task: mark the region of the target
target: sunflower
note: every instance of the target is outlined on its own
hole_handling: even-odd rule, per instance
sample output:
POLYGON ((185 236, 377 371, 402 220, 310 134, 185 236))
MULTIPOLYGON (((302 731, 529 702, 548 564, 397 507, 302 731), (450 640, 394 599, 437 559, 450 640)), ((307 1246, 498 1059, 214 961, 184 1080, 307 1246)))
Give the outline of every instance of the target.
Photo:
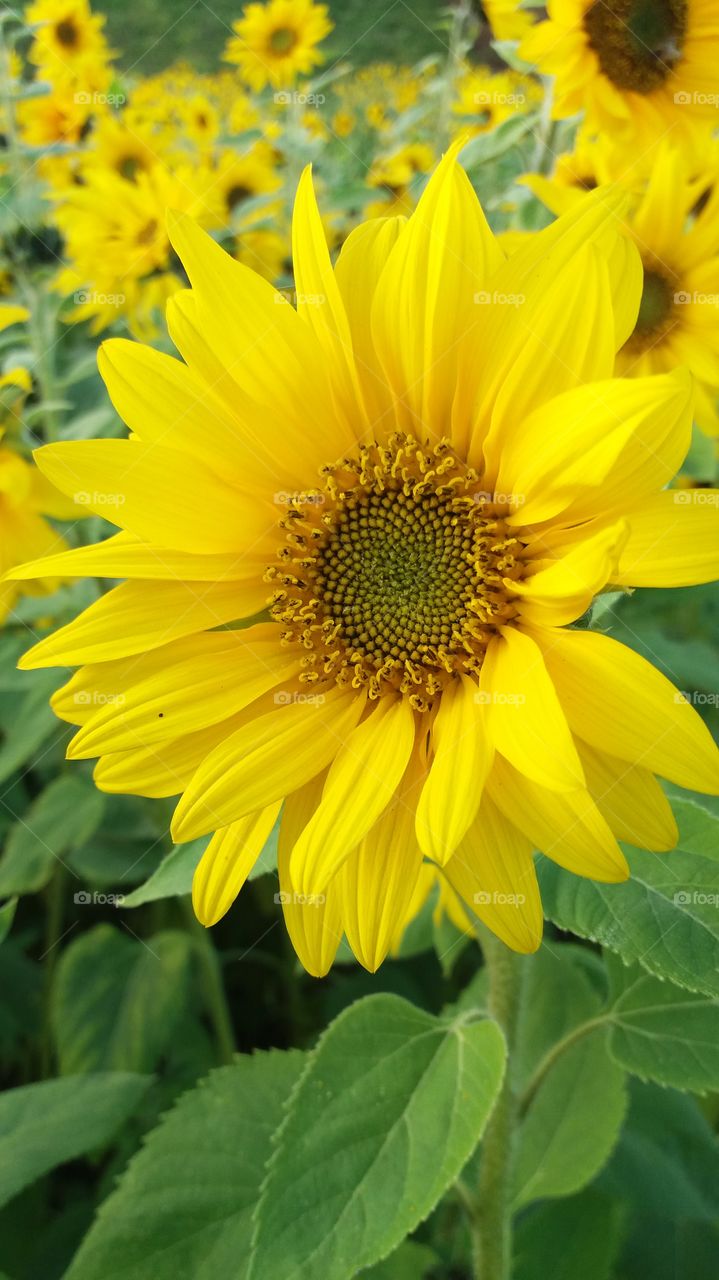
POLYGON ((527 61, 537 63, 541 71, 555 76, 554 118, 565 118, 585 109, 589 128, 609 133, 617 131, 650 139, 674 127, 686 133, 698 123, 715 118, 718 95, 716 66, 719 58, 719 0, 547 0, 548 20, 538 24, 526 37, 519 52, 527 61))
POLYGON ((224 55, 225 60, 238 66, 245 82, 257 92, 268 84, 278 88, 285 88, 293 83, 298 75, 308 75, 324 59, 316 47, 333 29, 327 6, 310 0, 269 0, 266 4, 252 3, 245 6, 242 18, 232 25, 236 36, 228 41, 224 55))
MULTIPOLYGON (((213 179, 208 195, 210 201, 217 204, 217 212, 220 225, 247 225, 248 219, 245 206, 258 197, 277 191, 282 182, 276 171, 274 153, 267 143, 261 141, 243 154, 230 147, 224 148, 216 155, 213 167, 213 179)), ((249 222, 267 214, 269 210, 267 205, 249 216, 249 222)))
MULTIPOLYGON (((703 166, 697 168, 684 151, 665 142, 650 150, 651 165, 648 179, 637 188, 635 166, 627 159, 620 174, 615 158, 613 177, 630 185, 631 196, 626 226, 641 254, 644 272, 642 299, 634 329, 617 355, 617 372, 627 377, 669 371, 684 363, 694 375, 696 396, 695 415, 698 425, 709 435, 719 435, 719 207, 717 144, 708 147, 703 166)), ((585 191, 609 177, 605 149, 585 146, 577 156, 561 158, 554 179, 529 176, 525 181, 556 214, 584 198, 585 191)))
POLYGON ((121 531, 107 543, 44 559, 11 575, 16 579, 57 572, 127 579, 73 621, 29 650, 22 667, 80 666, 52 701, 57 715, 79 727, 67 755, 98 759, 95 780, 104 791, 179 797, 171 830, 180 843, 214 832, 194 878, 195 911, 207 926, 227 912, 278 819, 280 897, 297 953, 311 974, 327 972, 343 932, 363 965, 379 966, 410 903, 425 857, 439 868, 471 911, 517 951, 540 945, 542 913, 532 851, 538 849, 572 872, 611 882, 629 874, 617 837, 651 850, 671 849, 676 826, 656 774, 694 790, 719 791, 719 753, 698 713, 645 659, 611 638, 576 624, 604 588, 706 582, 719 568, 716 496, 678 505, 664 488, 688 451, 693 391, 686 372, 623 380, 612 377, 614 358, 634 326, 641 292, 641 266, 634 246, 617 230, 621 197, 598 190, 505 262, 453 148, 437 167, 412 217, 367 221, 349 235, 333 271, 308 171, 297 189, 293 230, 297 310, 184 216, 172 217, 172 239, 192 285, 168 304, 169 331, 185 362, 119 338, 104 344, 99 361, 110 395, 133 438, 51 444, 37 452, 47 477, 113 520, 121 531))
POLYGON ((28 24, 38 24, 28 57, 49 80, 74 78, 79 84, 86 68, 102 69, 112 55, 103 36, 104 16, 93 14, 87 0, 34 0, 25 11, 25 19, 28 24))

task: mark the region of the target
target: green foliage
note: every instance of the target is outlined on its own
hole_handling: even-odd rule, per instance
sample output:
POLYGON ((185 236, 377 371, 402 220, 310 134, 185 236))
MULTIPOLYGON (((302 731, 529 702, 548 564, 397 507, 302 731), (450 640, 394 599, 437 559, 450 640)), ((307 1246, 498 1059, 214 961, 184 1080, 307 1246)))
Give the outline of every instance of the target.
POLYGON ((76 775, 64 775, 52 781, 10 830, 0 864, 0 896, 38 891, 48 883, 58 863, 62 864, 64 856, 73 849, 79 847, 94 833, 102 818, 104 807, 104 798, 91 783, 76 775))
POLYGON ((27 1185, 49 1170, 88 1151, 105 1146, 121 1124, 132 1114, 150 1083, 149 1078, 137 1074, 114 1072, 84 1077, 42 1082, 9 1091, 0 1098, 0 1204, 5 1204, 27 1185))
POLYGON ((66 947, 54 976, 51 1013, 59 1070, 63 1075, 99 1071, 151 1071, 167 1047, 188 1000, 192 944, 186 932, 168 931, 141 941, 109 925, 99 925, 66 947))

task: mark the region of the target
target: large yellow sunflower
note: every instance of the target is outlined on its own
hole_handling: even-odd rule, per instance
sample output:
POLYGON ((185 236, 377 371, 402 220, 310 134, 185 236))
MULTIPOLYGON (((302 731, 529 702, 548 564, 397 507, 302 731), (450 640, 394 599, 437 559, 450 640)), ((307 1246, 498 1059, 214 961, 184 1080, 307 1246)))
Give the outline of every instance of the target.
POLYGON ((683 132, 698 121, 715 121, 719 95, 719 0, 547 0, 548 20, 537 24, 521 45, 522 56, 538 65, 541 71, 556 76, 553 116, 563 118, 584 110, 591 129, 656 136, 673 127, 683 132))
MULTIPOLYGON (((632 376, 669 371, 684 363, 694 375, 696 391, 695 415, 699 426, 709 434, 719 435, 719 190, 717 186, 717 144, 706 147, 705 163, 698 168, 683 151, 667 142, 651 150, 651 167, 647 181, 638 185, 636 168, 627 158, 621 167, 614 161, 614 177, 628 183, 632 194, 625 225, 641 253, 644 270, 643 292, 636 326, 617 356, 617 373, 632 376)), ((604 148, 585 145, 576 156, 560 157, 559 172, 552 180, 532 175, 524 180, 556 214, 584 198, 588 186, 597 185, 608 175, 604 148)))
POLYGON ((529 952, 540 944, 542 913, 532 854, 538 848, 572 872, 607 881, 623 880, 629 870, 616 838, 659 851, 674 846, 676 825, 655 774, 696 790, 719 791, 719 754, 699 715, 647 661, 607 636, 575 625, 604 587, 705 582, 719 567, 715 499, 680 504, 663 488, 679 467, 690 440, 692 387, 684 372, 627 380, 612 378, 615 355, 635 325, 642 268, 635 247, 617 231, 617 197, 600 189, 505 261, 465 174, 451 151, 435 171, 411 219, 371 220, 352 232, 332 269, 309 172, 300 181, 293 226, 297 310, 182 215, 173 220, 172 237, 192 285, 168 304, 169 331, 185 362, 121 339, 103 345, 100 368, 132 439, 52 444, 37 453, 47 477, 114 521, 122 531, 108 542, 37 562, 13 577, 58 572, 128 579, 26 655, 23 666, 80 665, 52 703, 60 717, 80 726, 67 751, 72 758, 98 757, 96 783, 108 791, 179 797, 172 828, 179 842, 215 832, 195 874, 194 899, 200 920, 211 925, 229 908, 279 816, 280 897, 295 948, 310 973, 327 972, 343 931, 363 965, 377 968, 407 912, 424 857, 439 867, 467 905, 512 947, 529 952))
POLYGON ((74 78, 80 84, 86 72, 95 72, 104 65, 113 52, 108 49, 103 32, 105 17, 92 13, 88 0, 34 0, 25 10, 25 20, 30 24, 37 24, 28 57, 50 80, 74 78))
POLYGON ((232 25, 236 36, 228 41, 224 54, 225 60, 238 66, 244 81, 257 92, 268 84, 278 88, 287 88, 293 84, 297 76, 308 74, 324 60, 317 47, 333 28, 327 6, 310 0, 269 0, 266 4, 252 3, 245 6, 242 18, 232 25))

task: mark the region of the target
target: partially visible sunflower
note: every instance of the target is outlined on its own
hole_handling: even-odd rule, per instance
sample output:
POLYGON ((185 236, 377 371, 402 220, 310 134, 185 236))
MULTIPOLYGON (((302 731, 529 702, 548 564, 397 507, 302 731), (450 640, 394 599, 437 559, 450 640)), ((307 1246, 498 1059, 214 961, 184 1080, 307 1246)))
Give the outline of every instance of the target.
POLYGON ((317 47, 333 28, 327 6, 310 0, 268 0, 267 4, 251 3, 245 6, 242 18, 232 25, 236 36, 228 41, 224 55, 226 61, 238 66, 241 76, 257 92, 269 84, 276 88, 288 88, 298 76, 308 74, 324 60, 317 47))
POLYGON ((534 18, 531 12, 521 4, 521 0, 482 0, 482 6, 495 38, 501 41, 522 39, 532 27, 534 18))
POLYGON ((429 173, 435 162, 435 153, 428 143, 416 142, 407 144, 390 154, 376 157, 367 176, 367 186, 380 192, 383 198, 369 202, 365 209, 365 218, 410 215, 416 203, 416 193, 412 185, 423 175, 429 173))
POLYGON ((227 911, 279 817, 278 861, 284 911, 298 955, 312 974, 328 971, 343 931, 363 965, 378 967, 407 911, 427 857, 473 911, 514 949, 537 948, 543 919, 532 851, 537 848, 572 872, 608 882, 629 873, 618 839, 656 851, 674 846, 677 826, 655 774, 695 790, 719 791, 719 753, 697 711, 646 660, 617 641, 576 624, 606 587, 703 583, 719 571, 718 500, 678 504, 664 488, 685 457, 692 431, 692 385, 685 372, 625 380, 612 377, 615 356, 634 327, 641 294, 641 265, 635 247, 617 231, 618 195, 600 189, 505 261, 454 150, 439 165, 411 218, 372 220, 351 233, 333 270, 309 173, 300 182, 292 228, 297 311, 183 215, 172 221, 172 240, 192 284, 168 306, 169 331, 185 362, 117 338, 102 347, 101 373, 133 438, 51 444, 36 455, 44 473, 70 493, 84 491, 122 530, 115 538, 14 571, 14 581, 54 573, 126 578, 75 620, 32 648, 22 666, 81 666, 52 700, 58 716, 80 726, 67 754, 99 759, 95 779, 105 791, 179 797, 171 829, 179 842, 214 832, 196 873, 193 894, 197 915, 209 926, 227 911))
POLYGON ((719 59, 719 0, 547 0, 548 20, 538 24, 526 37, 520 49, 525 60, 537 63, 542 72, 556 76, 552 111, 555 118, 565 118, 585 110, 589 129, 610 133, 618 131, 648 139, 664 133, 669 128, 687 129, 715 118, 718 91, 717 66, 719 59))
MULTIPOLYGON (((695 414, 698 425, 711 436, 719 434, 719 188, 716 144, 708 147, 704 166, 696 168, 684 151, 666 142, 651 150, 651 167, 646 182, 637 187, 637 171, 628 159, 621 174, 615 164, 612 177, 628 184, 631 194, 626 226, 641 254, 644 271, 642 299, 634 329, 617 355, 617 373, 623 376, 640 376, 668 371, 685 364, 695 376, 696 397, 695 414)), ((558 214, 585 198, 586 190, 610 176, 603 147, 584 147, 580 157, 560 157, 559 172, 552 180, 529 175, 525 181, 551 210, 558 214), (572 173, 580 180, 572 186, 572 173)))

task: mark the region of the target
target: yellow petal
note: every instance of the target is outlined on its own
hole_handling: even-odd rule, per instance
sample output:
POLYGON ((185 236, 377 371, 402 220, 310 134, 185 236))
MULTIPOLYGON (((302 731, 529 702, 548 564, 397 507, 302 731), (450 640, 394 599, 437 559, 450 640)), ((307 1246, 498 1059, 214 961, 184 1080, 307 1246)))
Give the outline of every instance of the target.
POLYGON ((364 698, 354 691, 335 688, 326 693, 303 696, 316 700, 303 701, 293 700, 245 725, 220 744, 201 765, 178 805, 172 823, 173 839, 182 842, 223 826, 298 789, 330 763, 361 716, 364 698))
POLYGON ((444 873, 452 886, 472 911, 504 942, 515 951, 526 953, 535 951, 541 943, 543 927, 543 913, 530 842, 497 808, 485 794, 480 810, 457 851, 444 868, 444 873))
POLYGON ((281 805, 279 801, 235 822, 225 829, 217 831, 210 841, 195 871, 192 887, 192 904, 198 920, 207 927, 214 925, 224 916, 234 902, 263 849, 277 820, 281 805))
POLYGON ((199 458, 213 472, 230 477, 234 486, 251 491, 250 472, 260 470, 265 483, 280 482, 286 473, 267 450, 248 438, 240 419, 229 412, 207 383, 183 363, 150 347, 123 339, 111 339, 102 344, 98 356, 98 367, 119 416, 142 442, 161 444, 187 453, 193 458, 199 458))
MULTIPOLYGON (((506 585, 521 596, 521 615, 524 620, 543 626, 556 626, 568 624, 582 615, 590 605, 594 597, 609 581, 616 582, 616 569, 620 552, 627 539, 628 527, 626 522, 621 521, 587 536, 569 548, 565 555, 533 575, 517 583, 507 581, 506 585)), ((541 553, 542 540, 540 535, 536 543, 541 553)))
POLYGON ((670 804, 655 777, 648 770, 598 751, 580 742, 578 746, 586 774, 588 787, 599 809, 617 838, 640 848, 656 851, 669 851, 675 847, 678 839, 678 830, 670 804))
POLYGON ((78 547, 34 560, 10 570, 6 577, 15 580, 26 580, 39 577, 54 576, 69 578, 86 577, 128 578, 148 580, 179 579, 185 582, 214 582, 255 577, 260 580, 267 566, 267 557, 261 554, 237 556, 234 552, 203 556, 149 545, 125 533, 119 533, 98 544, 78 547))
POLYGON ((232 717, 177 739, 164 741, 151 747, 128 751, 114 752, 99 759, 92 775, 99 789, 109 793, 138 795, 154 798, 166 798, 180 795, 190 783, 194 774, 201 763, 220 742, 238 729, 248 718, 248 712, 241 712, 232 717))
POLYGON ((520 500, 511 519, 514 524, 530 524, 551 518, 563 510, 575 520, 624 511, 642 497, 664 486, 674 476, 687 451, 691 434, 692 383, 685 370, 646 378, 614 379, 574 389, 547 403, 516 425, 515 431, 505 440, 497 484, 498 491, 518 495, 520 500))
POLYGON ((350 327, 359 376, 374 438, 384 438, 394 430, 395 425, 393 396, 384 373, 371 330, 371 311, 378 279, 406 221, 405 217, 383 219, 378 218, 362 223, 351 232, 344 243, 335 268, 335 276, 350 327))
POLYGON ((485 780, 492 762, 493 748, 487 729, 485 705, 481 702, 477 682, 466 676, 459 676, 443 691, 437 715, 432 727, 432 743, 434 755, 417 807, 416 824, 417 836, 423 852, 442 864, 451 856, 468 829, 478 809, 485 780))
POLYGON ((277 517, 269 502, 266 506, 231 488, 198 460, 190 460, 182 452, 154 443, 147 444, 139 441, 109 439, 51 444, 37 450, 34 456, 40 468, 52 483, 94 513, 99 514, 143 540, 198 554, 234 551, 240 561, 243 549, 272 530, 277 517))
POLYGON ((700 717, 673 685, 641 656, 607 635, 587 631, 550 630, 535 634, 572 730, 589 744, 606 753, 638 764, 681 786, 714 794, 719 792, 719 751, 700 717))
POLYGON ((297 293, 297 311, 313 330, 326 357, 330 379, 338 404, 349 424, 354 423, 359 437, 368 424, 354 358, 352 336, 342 297, 332 268, 324 230, 313 189, 311 167, 307 166, 302 174, 296 193, 292 224, 293 263, 297 293))
POLYGON ((468 357, 467 345, 475 352, 473 332, 479 323, 475 297, 488 273, 502 261, 502 256, 464 172, 457 166, 456 155, 460 144, 455 144, 435 170, 414 212, 397 239, 378 282, 372 314, 373 336, 389 383, 396 396, 400 427, 440 436, 446 435, 456 395, 467 406, 475 398, 465 385, 468 378, 475 389, 478 376, 477 361, 468 357))
POLYGON ((414 812, 420 778, 418 765, 410 763, 396 795, 358 846, 344 862, 330 888, 340 896, 343 926, 352 950, 361 964, 371 972, 376 972, 389 950, 399 925, 405 921, 422 863, 422 856, 414 830, 414 812))
POLYGON ((697 489, 676 489, 645 498, 627 510, 629 537, 620 555, 618 568, 612 580, 619 585, 675 587, 692 585, 712 581, 719 577, 719 490, 697 489))
POLYGON ((374 706, 367 718, 342 742, 329 770, 321 801, 298 840, 292 854, 292 875, 302 892, 310 894, 324 891, 343 861, 378 819, 395 794, 407 766, 415 739, 414 714, 407 699, 386 697, 374 706))
POLYGON ((569 871, 604 882, 618 882, 628 878, 629 868, 613 834, 587 791, 558 792, 539 786, 517 773, 507 761, 498 756, 487 784, 489 794, 503 814, 529 839, 534 847, 569 871))
POLYGON ((330 969, 342 936, 339 893, 335 884, 325 893, 308 897, 299 893, 290 871, 291 852, 301 831, 305 827, 321 798, 324 776, 320 774, 287 798, 282 815, 278 845, 278 866, 280 885, 280 898, 286 926, 295 950, 302 964, 312 976, 323 977, 330 969))
POLYGON ((507 627, 490 643, 483 665, 480 680, 481 695, 486 702, 489 733, 496 749, 522 773, 543 786, 558 790, 571 790, 583 785, 583 772, 564 712, 544 662, 541 650, 531 637, 513 627, 507 627))
POLYGON ((114 699, 99 708, 72 742, 71 758, 86 758, 110 752, 122 751, 181 736, 225 719, 299 671, 298 658, 278 644, 276 625, 266 624, 239 631, 203 634, 175 644, 170 654, 164 649, 141 658, 124 687, 119 687, 114 699))
POLYGON ((19 665, 23 671, 45 666, 77 665, 88 662, 100 662, 141 653, 187 635, 210 629, 260 610, 266 598, 266 586, 261 583, 186 584, 181 582, 162 582, 149 591, 143 582, 126 582, 100 597, 74 620, 34 645, 21 659, 19 665))

